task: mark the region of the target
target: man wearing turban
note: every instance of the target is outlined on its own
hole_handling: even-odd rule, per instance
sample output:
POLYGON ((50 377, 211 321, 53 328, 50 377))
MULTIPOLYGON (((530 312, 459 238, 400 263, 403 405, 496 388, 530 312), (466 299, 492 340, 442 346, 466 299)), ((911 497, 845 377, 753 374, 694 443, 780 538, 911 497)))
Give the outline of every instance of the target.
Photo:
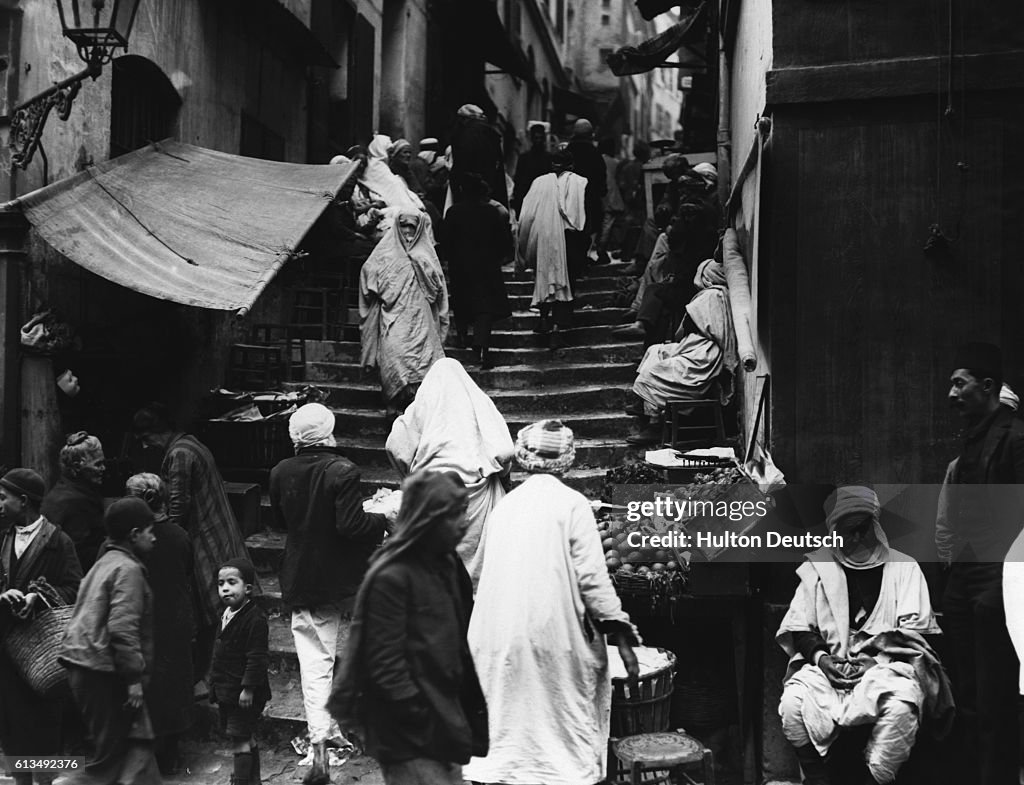
POLYGON ((1003 596, 1003 563, 1021 528, 1024 504, 1020 489, 1024 479, 1024 424, 999 400, 1003 374, 1000 348, 990 343, 970 343, 960 347, 954 359, 948 400, 967 426, 959 457, 947 470, 935 535, 940 558, 951 564, 943 602, 943 625, 951 644, 951 669, 964 739, 959 780, 997 785, 1016 785, 1019 776, 1017 690, 1020 665, 1007 629, 1007 614, 1003 596))
POLYGON ((941 666, 926 636, 939 634, 922 571, 914 559, 890 548, 879 522, 880 502, 872 489, 862 487, 840 487, 825 504, 828 532, 841 538, 841 543, 814 551, 797 570, 800 583, 775 638, 790 658, 779 708, 784 734, 796 749, 806 785, 827 785, 831 781, 823 760, 844 727, 872 726, 864 755, 870 783, 892 783, 911 752, 921 720, 926 716, 940 735, 949 729, 953 710, 949 686, 941 666))
POLYGON ((270 475, 270 504, 278 527, 288 532, 280 575, 282 599, 292 610, 291 626, 300 668, 305 713, 314 754, 313 765, 304 781, 309 785, 323 785, 330 780, 326 741, 335 734, 325 705, 329 698, 342 615, 351 612, 353 599, 366 572, 368 560, 382 540, 387 523, 383 515, 363 511, 359 469, 336 450, 334 414, 320 403, 310 403, 299 408, 289 419, 289 432, 297 454, 275 466, 270 475))

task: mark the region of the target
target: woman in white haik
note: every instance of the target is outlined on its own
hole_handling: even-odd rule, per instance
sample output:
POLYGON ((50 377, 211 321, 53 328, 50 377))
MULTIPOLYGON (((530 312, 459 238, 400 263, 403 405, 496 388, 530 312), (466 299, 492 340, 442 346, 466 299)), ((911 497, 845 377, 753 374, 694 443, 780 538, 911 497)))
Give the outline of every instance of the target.
POLYGON ((628 675, 635 680, 639 670, 633 649, 639 639, 611 584, 591 507, 585 496, 561 483, 559 476, 569 469, 575 457, 572 431, 556 420, 546 420, 520 430, 515 449, 516 459, 532 476, 502 499, 488 518, 483 566, 468 634, 469 645, 488 707, 490 750, 485 758, 474 758, 462 771, 466 780, 511 785, 591 785, 605 779, 611 696, 611 684, 605 634, 614 634, 628 675))

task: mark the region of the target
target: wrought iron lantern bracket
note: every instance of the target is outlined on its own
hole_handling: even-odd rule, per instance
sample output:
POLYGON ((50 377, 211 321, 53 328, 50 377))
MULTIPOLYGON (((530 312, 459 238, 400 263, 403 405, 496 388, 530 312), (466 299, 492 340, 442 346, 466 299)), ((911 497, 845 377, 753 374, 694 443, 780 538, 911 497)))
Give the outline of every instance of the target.
POLYGON ((11 164, 24 170, 28 167, 38 147, 47 120, 52 110, 56 109, 58 116, 62 121, 66 121, 70 115, 73 103, 78 94, 85 79, 90 77, 95 80, 102 72, 102 65, 95 59, 82 71, 56 84, 20 105, 13 110, 10 121, 9 146, 11 153, 11 164))

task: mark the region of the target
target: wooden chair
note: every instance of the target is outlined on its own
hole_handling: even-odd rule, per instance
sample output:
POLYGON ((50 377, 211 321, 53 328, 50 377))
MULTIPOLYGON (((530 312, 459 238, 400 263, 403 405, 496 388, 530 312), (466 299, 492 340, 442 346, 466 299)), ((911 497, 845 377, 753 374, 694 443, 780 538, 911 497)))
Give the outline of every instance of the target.
POLYGON ((666 402, 662 434, 662 442, 675 450, 681 444, 693 444, 697 442, 710 442, 713 438, 715 444, 723 444, 726 438, 720 385, 716 380, 704 394, 690 398, 675 398, 666 402), (691 417, 697 410, 711 409, 714 423, 709 424, 687 425, 681 424, 682 419, 691 417))
POLYGON ((713 752, 696 739, 681 731, 653 733, 626 737, 613 742, 613 751, 616 758, 629 773, 629 785, 656 785, 673 781, 698 785, 698 781, 691 778, 684 769, 700 765, 703 771, 703 785, 715 785, 713 752), (644 777, 644 772, 655 772, 655 777, 644 777))
POLYGON ((285 325, 266 323, 262 323, 252 326, 252 344, 283 346, 284 350, 285 381, 304 381, 306 362, 305 341, 300 337, 295 335, 296 330, 290 325, 285 325))

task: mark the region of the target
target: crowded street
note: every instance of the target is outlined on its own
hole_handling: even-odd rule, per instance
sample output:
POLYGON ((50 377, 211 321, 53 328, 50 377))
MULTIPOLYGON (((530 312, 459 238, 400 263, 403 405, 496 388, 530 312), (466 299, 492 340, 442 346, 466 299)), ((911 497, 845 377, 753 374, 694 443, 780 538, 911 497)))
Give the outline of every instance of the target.
POLYGON ((1020 414, 1024 220, 1024 155, 1024 5, 912 0, 893 15, 834 0, 15 0, 1 3, 0 284, 0 785, 930 785, 1024 785, 1024 422, 1020 414))

